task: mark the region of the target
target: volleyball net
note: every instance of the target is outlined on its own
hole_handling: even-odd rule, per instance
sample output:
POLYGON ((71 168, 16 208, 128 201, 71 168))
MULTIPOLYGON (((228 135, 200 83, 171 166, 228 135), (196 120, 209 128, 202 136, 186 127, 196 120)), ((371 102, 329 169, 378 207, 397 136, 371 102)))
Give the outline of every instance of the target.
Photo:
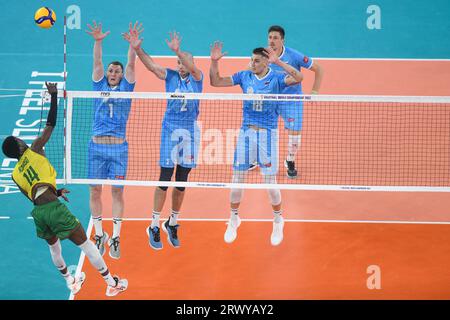
POLYGON ((316 190, 442 191, 450 191, 450 97, 290 95, 254 94, 217 94, 67 91, 67 102, 64 116, 59 117, 64 137, 52 137, 46 152, 59 172, 59 183, 154 186, 216 187, 221 188, 237 187, 262 189, 272 187, 264 183, 264 175, 276 175, 278 189, 316 190), (285 161, 288 150, 289 131, 285 129, 293 119, 278 116, 282 107, 304 109, 296 117, 302 116, 301 137, 295 161, 298 177, 292 180, 286 174, 285 161), (188 182, 175 182, 175 174, 170 182, 159 181, 160 168, 178 165, 192 168, 188 182), (232 181, 233 171, 245 172, 246 180, 237 184, 232 181), (243 123, 243 103, 250 105, 249 118, 258 120, 243 123), (120 123, 126 123, 119 133, 110 130, 120 127, 120 123), (174 111, 163 120, 168 107, 174 111), (261 114, 269 114, 265 119, 261 114))

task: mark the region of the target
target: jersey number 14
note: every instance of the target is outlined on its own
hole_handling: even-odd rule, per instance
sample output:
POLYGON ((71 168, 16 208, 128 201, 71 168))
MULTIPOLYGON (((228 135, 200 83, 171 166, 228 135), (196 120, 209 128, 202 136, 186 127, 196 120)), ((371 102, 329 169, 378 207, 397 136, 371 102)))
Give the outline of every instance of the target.
POLYGON ((30 166, 24 173, 23 175, 25 179, 26 179, 30 186, 31 186, 34 180, 40 181, 40 179, 38 175, 34 169, 34 168, 30 166))

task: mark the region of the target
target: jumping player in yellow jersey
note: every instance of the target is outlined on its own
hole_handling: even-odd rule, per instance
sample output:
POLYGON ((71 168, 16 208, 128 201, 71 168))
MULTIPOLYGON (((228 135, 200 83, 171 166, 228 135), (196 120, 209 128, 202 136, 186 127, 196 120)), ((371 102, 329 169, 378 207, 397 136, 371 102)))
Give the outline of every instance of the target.
POLYGON ((106 281, 107 285, 106 296, 114 296, 126 290, 128 285, 127 280, 111 275, 103 259, 95 245, 87 239, 86 233, 79 221, 57 197, 61 197, 68 202, 66 195, 69 191, 65 189, 56 189, 56 172, 44 154, 44 146, 50 138, 56 124, 57 114, 57 89, 55 83, 46 83, 48 91, 51 95, 51 104, 46 125, 40 137, 36 138, 30 147, 23 141, 16 137, 10 136, 5 139, 2 146, 3 153, 8 157, 18 159, 12 174, 12 178, 22 192, 35 205, 31 214, 35 223, 38 237, 47 241, 53 262, 65 279, 69 289, 74 295, 80 290, 85 278, 84 272, 74 277, 69 273, 62 255, 62 250, 60 240, 69 239, 74 243, 85 253, 92 265, 96 268, 106 281))

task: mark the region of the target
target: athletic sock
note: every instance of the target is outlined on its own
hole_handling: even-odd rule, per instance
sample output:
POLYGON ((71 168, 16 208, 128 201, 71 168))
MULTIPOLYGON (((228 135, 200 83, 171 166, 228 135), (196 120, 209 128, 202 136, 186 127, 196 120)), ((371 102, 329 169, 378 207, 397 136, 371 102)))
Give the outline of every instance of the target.
POLYGON ((179 213, 179 212, 173 210, 172 209, 171 214, 169 221, 169 225, 171 226, 175 226, 177 224, 177 220, 179 213))
POLYGON ((112 238, 115 238, 120 236, 121 225, 122 223, 122 218, 113 218, 113 234, 112 238))
POLYGON ((83 244, 79 245, 79 248, 84 252, 90 263, 94 266, 106 281, 108 285, 115 286, 115 281, 111 275, 100 253, 94 244, 90 240, 86 240, 83 244), (107 275, 103 275, 106 271, 107 275))
POLYGON ((160 213, 160 212, 153 211, 152 213, 152 217, 151 228, 158 227, 159 227, 160 213))
POLYGON ((230 219, 234 221, 237 221, 238 215, 238 209, 231 209, 230 219))
POLYGON ((94 226, 95 232, 96 235, 101 237, 102 235, 103 237, 102 220, 102 216, 97 216, 99 217, 92 217, 94 226))
POLYGON ((274 222, 278 223, 281 222, 281 217, 282 211, 280 210, 274 210, 273 212, 274 218, 274 222))
POLYGON ((301 135, 289 135, 288 138, 288 148, 287 161, 295 161, 296 155, 299 148, 301 139, 301 135))

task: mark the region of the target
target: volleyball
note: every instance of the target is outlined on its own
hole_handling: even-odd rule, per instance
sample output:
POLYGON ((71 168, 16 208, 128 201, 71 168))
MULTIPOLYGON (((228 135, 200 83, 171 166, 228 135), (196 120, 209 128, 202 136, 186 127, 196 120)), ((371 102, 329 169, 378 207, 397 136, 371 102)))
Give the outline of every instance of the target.
POLYGON ((35 13, 35 22, 39 27, 47 29, 52 27, 56 21, 56 16, 55 12, 51 9, 47 7, 40 7, 35 13))

